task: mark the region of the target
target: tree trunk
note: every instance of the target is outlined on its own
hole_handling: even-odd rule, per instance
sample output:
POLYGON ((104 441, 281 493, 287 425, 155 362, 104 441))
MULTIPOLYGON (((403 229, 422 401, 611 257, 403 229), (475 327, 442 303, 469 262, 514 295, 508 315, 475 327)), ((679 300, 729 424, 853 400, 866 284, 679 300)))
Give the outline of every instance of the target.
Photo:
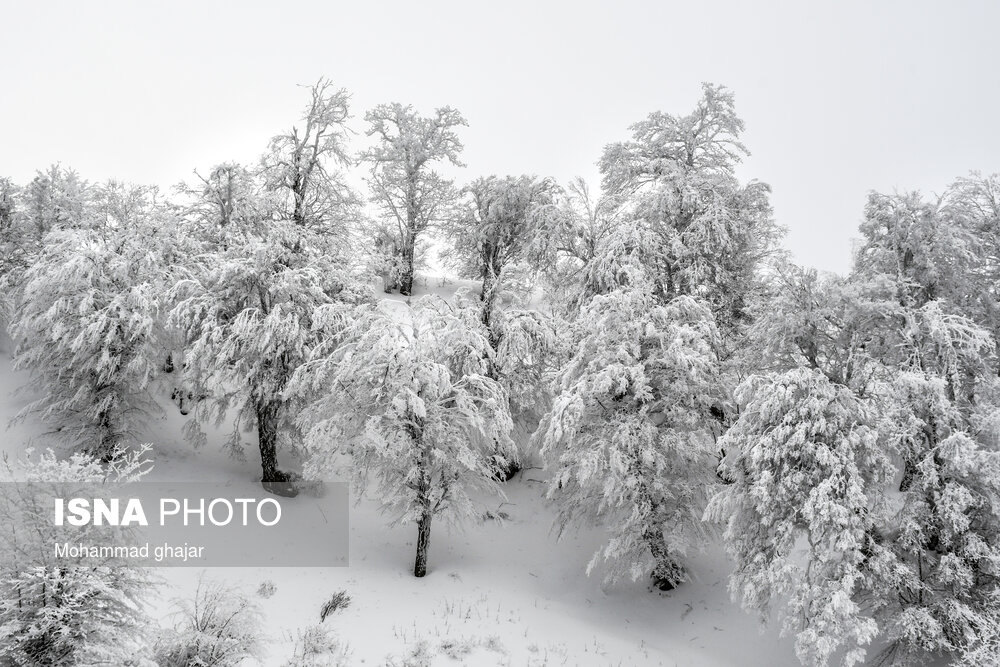
POLYGON ((433 477, 433 473, 431 469, 432 449, 423 439, 423 419, 415 416, 408 430, 414 445, 420 452, 417 467, 419 474, 415 487, 416 495, 415 501, 420 513, 417 524, 418 532, 414 570, 414 577, 423 577, 426 573, 431 521, 434 509, 431 500, 431 492, 433 477))
POLYGON ((288 475, 278 469, 276 451, 279 405, 274 402, 269 403, 257 403, 256 412, 258 428, 258 441, 261 458, 262 472, 262 486, 268 491, 277 495, 288 496, 296 496, 296 491, 289 481, 288 475))
POLYGON ((643 533, 643 538, 651 552, 655 562, 651 577, 655 586, 661 590, 666 591, 673 589, 687 578, 683 567, 672 557, 664 543, 662 531, 649 526, 643 533))
POLYGON ((404 241, 404 245, 402 254, 403 258, 403 268, 399 282, 401 295, 406 296, 411 296, 414 274, 414 264, 415 238, 411 233, 404 241))
POLYGON ((427 559, 429 543, 432 515, 428 508, 424 510, 422 517, 417 522, 418 533, 414 569, 414 577, 424 577, 427 569, 427 559))
MULTIPOLYGON (((486 330, 488 342, 492 351, 496 354, 500 343, 500 337, 492 325, 494 312, 496 308, 496 278, 487 271, 482 284, 480 320, 486 330)), ((494 360, 490 358, 487 365, 487 376, 494 380, 499 380, 499 373, 494 360)))
MULTIPOLYGON (((299 226, 304 226, 306 221, 305 206, 305 200, 307 184, 307 179, 303 174, 299 173, 295 176, 292 186, 293 196, 294 201, 293 208, 293 223, 299 226)), ((297 149, 296 153, 300 152, 297 149)), ((299 168, 297 164, 296 168, 299 168)))
POLYGON ((95 451, 90 452, 105 463, 109 463, 113 461, 116 451, 116 447, 120 441, 120 437, 112 421, 111 416, 107 410, 101 412, 98 418, 99 438, 95 451))
POLYGON ((904 468, 903 475, 900 482, 898 490, 901 492, 905 492, 910 490, 913 484, 913 481, 917 475, 917 468, 915 462, 909 458, 904 460, 904 468))

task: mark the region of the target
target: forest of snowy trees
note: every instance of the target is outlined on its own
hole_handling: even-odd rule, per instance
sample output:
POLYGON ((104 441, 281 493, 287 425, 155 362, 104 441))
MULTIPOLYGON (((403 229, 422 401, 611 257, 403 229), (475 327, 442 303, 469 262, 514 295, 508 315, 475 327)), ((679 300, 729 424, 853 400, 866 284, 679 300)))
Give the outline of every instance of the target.
MULTIPOLYGON (((649 113, 599 154, 600 189, 539 176, 464 174, 461 112, 445 105, 428 113, 394 102, 358 114, 345 91, 324 80, 306 90, 304 115, 270 141, 256 164, 223 163, 167 191, 121 182, 92 183, 66 166, 54 165, 23 185, 0 178, 0 322, 16 345, 15 366, 31 373, 33 398, 18 418, 42 420, 63 462, 47 456, 16 462, 33 476, 95 482, 109 469, 121 478, 141 475, 137 434, 158 409, 157 392, 171 394, 183 410, 192 447, 204 447, 206 426, 232 425, 228 450, 259 462, 263 488, 284 494, 304 482, 346 472, 381 502, 388 521, 408 523, 416 533, 415 577, 434 569, 434 520, 462 522, 477 513, 477 497, 498 496, 525 466, 544 468, 559 533, 599 525, 606 536, 584 575, 648 580, 653 593, 690 585, 689 565, 709 544, 723 542, 734 565, 729 591, 747 610, 783 625, 803 665, 913 664, 932 657, 982 667, 1000 661, 1000 174, 960 176, 941 196, 873 192, 864 203, 853 268, 847 276, 823 274, 790 262, 763 182, 741 182, 736 168, 748 154, 732 91, 707 83, 690 111, 649 113), (432 261, 473 282, 449 299, 427 293, 418 276, 432 261), (407 297, 397 309, 385 306, 385 292, 407 297)), ((139 665, 141 619, 132 603, 148 582, 112 567, 84 577, 0 543, 0 665, 98 664, 100 659, 139 665)), ((195 664, 160 646, 147 664, 195 664)))

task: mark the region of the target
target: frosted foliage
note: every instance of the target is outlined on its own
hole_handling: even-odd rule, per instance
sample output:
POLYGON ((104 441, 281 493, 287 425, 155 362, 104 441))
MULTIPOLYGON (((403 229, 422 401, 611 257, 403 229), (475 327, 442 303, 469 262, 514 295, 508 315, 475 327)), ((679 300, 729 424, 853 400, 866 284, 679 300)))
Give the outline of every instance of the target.
POLYGON ((491 324, 494 330, 501 332, 495 353, 495 365, 498 377, 509 395, 512 413, 516 415, 536 416, 547 406, 549 398, 546 388, 546 375, 550 368, 552 355, 557 345, 557 336, 552 321, 532 309, 509 309, 500 312, 491 324))
POLYGON ((979 636, 966 652, 962 654, 957 664, 961 667, 993 667, 1000 662, 1000 595, 995 594, 989 604, 991 611, 985 616, 979 636))
MULTIPOLYGON (((423 116, 408 105, 392 103, 379 105, 366 114, 365 119, 369 125, 367 135, 375 139, 375 144, 361 155, 361 160, 370 167, 371 201, 378 206, 384 223, 378 234, 389 231, 388 243, 383 242, 382 253, 397 252, 400 265, 395 273, 402 295, 411 294, 417 244, 421 234, 449 217, 456 195, 453 182, 434 170, 439 165, 465 166, 459 160, 463 147, 456 130, 468 124, 458 111, 450 107, 439 107, 432 115, 423 116)), ((389 283, 387 289, 394 287, 396 283, 389 283)))
POLYGON ((298 371, 291 390, 314 393, 321 387, 320 397, 303 414, 302 421, 307 427, 305 445, 312 458, 307 469, 319 474, 335 465, 336 453, 349 452, 363 488, 372 489, 395 521, 408 522, 439 513, 454 518, 468 517, 474 509, 468 490, 476 488, 496 489, 495 474, 516 455, 510 436, 512 426, 506 390, 486 374, 491 351, 476 312, 439 299, 425 297, 415 302, 401 322, 379 307, 370 307, 344 333, 346 342, 327 356, 316 356, 298 371))
POLYGON ((916 460, 914 477, 888 532, 892 537, 898 561, 893 568, 876 572, 874 591, 875 600, 886 600, 879 605, 889 642, 888 655, 904 663, 931 654, 982 650, 983 643, 995 642, 996 599, 1000 566, 1000 452, 985 450, 963 432, 954 432, 916 460))
POLYGON ((661 584, 673 586, 688 578, 681 562, 702 541, 705 530, 700 520, 707 494, 714 482, 714 447, 709 414, 718 391, 717 362, 713 347, 717 336, 710 311, 696 300, 683 296, 659 306, 650 289, 633 289, 596 297, 581 310, 574 353, 557 378, 553 406, 536 433, 543 452, 557 466, 548 491, 559 507, 559 522, 563 529, 574 523, 599 522, 609 527, 610 538, 592 560, 590 569, 602 560, 608 563, 607 577, 653 575, 661 584))
POLYGON ((433 115, 425 117, 416 112, 411 106, 394 103, 377 106, 366 114, 366 120, 369 124, 368 134, 378 142, 361 156, 371 167, 370 185, 373 191, 373 201, 381 207, 388 218, 396 222, 402 239, 413 238, 418 233, 440 219, 444 209, 454 196, 451 181, 444 178, 432 168, 437 164, 450 164, 463 167, 460 157, 463 147, 456 130, 467 123, 458 111, 449 107, 438 108, 433 115))
POLYGON ((933 300, 921 282, 887 272, 837 279, 790 271, 751 334, 760 352, 756 364, 784 369, 746 381, 738 393, 740 417, 719 443, 727 453, 721 472, 732 481, 712 502, 708 518, 727 523, 726 540, 738 563, 730 585, 747 606, 765 612, 774 604, 788 631, 795 632, 800 658, 811 665, 862 660, 868 644, 879 648, 878 660, 910 665, 937 655, 960 656, 989 646, 998 575, 997 457, 990 409, 995 384, 989 376, 991 337, 941 293, 933 300), (834 504, 826 517, 811 510, 814 497, 834 504))
POLYGON ((349 95, 345 89, 335 89, 330 81, 322 79, 310 87, 310 99, 304 110, 300 123, 289 131, 272 138, 268 150, 261 159, 261 174, 265 186, 278 203, 276 213, 279 218, 324 234, 345 234, 359 203, 357 197, 337 168, 352 163, 347 147, 349 108, 349 95))
MULTIPOLYGON (((490 348, 486 356, 487 374, 501 384, 509 395, 511 412, 515 419, 537 420, 539 414, 547 408, 549 396, 546 378, 556 360, 556 349, 559 342, 554 321, 549 317, 533 309, 508 305, 501 307, 495 303, 491 305, 464 287, 456 293, 455 304, 468 313, 476 313, 490 348)), ((498 285, 506 284, 502 276, 498 285)))
POLYGON ((750 331, 750 344, 742 356, 744 365, 764 371, 782 371, 802 366, 820 372, 831 380, 863 393, 884 376, 881 365, 873 361, 886 347, 895 348, 899 340, 886 340, 885 334, 874 335, 899 309, 885 283, 856 283, 839 277, 783 264, 772 280, 772 293, 758 305, 755 321, 750 331))
MULTIPOLYGON (((992 333, 995 354, 1000 350, 1000 174, 995 173, 988 175, 972 172, 969 176, 957 179, 943 196, 942 213, 948 227, 964 230, 968 237, 973 239, 973 270, 962 273, 960 300, 971 317, 992 333)), ((993 363, 997 362, 998 355, 994 354, 993 363)))
POLYGON ((327 260, 313 236, 291 222, 272 222, 264 235, 236 229, 226 233, 221 247, 196 258, 186 279, 179 281, 173 289, 176 304, 170 314, 170 322, 184 332, 190 342, 185 354, 186 376, 196 394, 206 397, 198 403, 187 433, 198 443, 205 441, 198 422, 223 420, 230 409, 235 411, 234 429, 228 446, 240 452, 241 429, 258 427, 262 417, 281 425, 276 436, 286 442, 296 436, 295 424, 288 411, 284 390, 295 369, 341 325, 330 314, 337 313, 344 319, 354 304, 367 299, 369 290, 344 269, 327 260), (326 329, 315 321, 317 308, 326 306, 326 329))
MULTIPOLYGON (((735 176, 735 167, 748 152, 739 139, 744 124, 736 114, 733 94, 723 87, 704 84, 702 97, 693 112, 683 117, 657 112, 631 127, 633 139, 607 146, 600 161, 604 187, 610 196, 625 200, 626 214, 634 223, 617 228, 613 234, 631 234, 637 226, 643 238, 641 244, 628 243, 631 252, 637 253, 648 270, 657 293, 668 299, 681 293, 701 298, 711 306, 726 337, 738 333, 747 322, 750 297, 761 289, 759 266, 772 254, 781 230, 773 222, 768 198, 769 186, 756 182, 741 184, 735 176)), ((601 271, 600 263, 588 265, 588 282, 592 291, 600 291, 601 285, 615 282, 615 277, 601 271)), ((610 239, 597 251, 597 255, 617 252, 622 243, 610 239)))
POLYGON ((897 296, 904 305, 918 307, 934 299, 955 299, 963 288, 962 276, 967 274, 974 261, 973 239, 962 225, 955 225, 943 215, 939 205, 922 201, 918 193, 887 195, 872 192, 865 208, 865 218, 860 227, 864 239, 855 256, 855 271, 858 276, 872 277, 880 274, 890 276, 897 284, 897 296))
POLYGON ((877 430, 869 424, 875 417, 849 390, 806 368, 748 379, 739 389, 740 417, 718 444, 727 452, 720 470, 731 482, 713 498, 706 516, 726 523, 725 539, 737 563, 730 586, 746 607, 767 615, 773 601, 788 599, 779 612, 785 632, 796 633, 796 653, 805 664, 826 665, 837 651, 844 651, 843 662, 849 665, 865 660, 866 647, 878 633, 878 625, 864 614, 854 595, 866 575, 865 563, 879 549, 868 536, 882 501, 881 485, 892 475, 889 459, 879 446, 877 430))
POLYGON ((75 230, 51 232, 37 260, 25 274, 18 314, 11 331, 20 342, 15 359, 15 367, 29 369, 46 390, 20 413, 22 417, 33 413, 49 424, 59 442, 103 456, 133 436, 154 407, 146 391, 158 372, 162 345, 161 303, 165 294, 161 262, 171 238, 156 232, 150 224, 109 231, 75 230))
POLYGON ((16 312, 17 301, 27 270, 39 257, 43 248, 49 241, 45 236, 51 232, 91 229, 123 229, 140 220, 147 220, 155 214, 162 213, 162 206, 157 200, 156 187, 126 185, 113 181, 97 187, 80 178, 75 171, 54 165, 39 173, 23 188, 19 188, 8 179, 0 178, 0 321, 7 321, 16 312))
POLYGON ((456 254, 451 261, 462 275, 482 280, 484 300, 491 298, 489 294, 506 266, 533 257, 540 251, 540 232, 550 226, 549 218, 556 214, 555 202, 560 190, 552 180, 525 176, 492 177, 477 179, 463 190, 465 198, 460 211, 446 229, 455 243, 456 254))

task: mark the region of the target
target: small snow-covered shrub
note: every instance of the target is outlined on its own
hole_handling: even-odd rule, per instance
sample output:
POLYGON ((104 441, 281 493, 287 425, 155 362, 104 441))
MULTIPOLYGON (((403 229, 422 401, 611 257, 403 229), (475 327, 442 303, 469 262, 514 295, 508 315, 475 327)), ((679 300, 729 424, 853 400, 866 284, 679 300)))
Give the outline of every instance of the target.
POLYGON ((399 657, 392 656, 387 658, 385 663, 387 667, 430 667, 434 656, 434 651, 431 649, 428 641, 421 639, 415 643, 406 655, 399 657))
POLYGON ((202 579, 198 585, 193 599, 175 599, 175 624, 173 628, 162 633, 155 647, 155 660, 160 667, 229 667, 239 665, 246 659, 260 658, 264 655, 262 615, 256 603, 244 594, 219 582, 208 582, 202 579))
POLYGON ((388 667, 429 667, 438 662, 434 660, 438 655, 462 665, 475 664, 509 664, 508 650, 496 635, 484 638, 480 637, 466 637, 459 639, 446 638, 435 646, 427 639, 417 639, 404 656, 388 656, 384 664, 388 667), (491 653, 495 656, 491 659, 486 656, 491 653))
POLYGON ((293 656, 284 663, 283 667, 341 667, 349 664, 349 653, 346 643, 340 640, 332 630, 322 625, 309 626, 296 638, 293 656))
POLYGON ((461 640, 445 639, 439 644, 439 650, 441 654, 453 660, 459 660, 466 659, 479 649, 502 656, 506 655, 507 651, 500 639, 496 635, 485 638, 466 638, 461 640))

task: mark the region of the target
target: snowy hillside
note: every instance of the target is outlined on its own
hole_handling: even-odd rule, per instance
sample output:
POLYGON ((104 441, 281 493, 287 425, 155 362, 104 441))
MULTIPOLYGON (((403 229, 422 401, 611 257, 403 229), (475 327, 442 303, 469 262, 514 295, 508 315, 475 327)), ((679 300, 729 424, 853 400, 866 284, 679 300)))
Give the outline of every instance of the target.
POLYGON ((688 113, 650 112, 599 155, 600 187, 533 174, 462 176, 466 117, 454 107, 382 102, 358 117, 350 91, 324 78, 303 89, 303 112, 250 163, 222 162, 171 190, 113 180, 95 184, 57 163, 22 185, 0 175, 0 321, 7 333, 0 355, 0 420, 9 424, 0 454, 0 489, 0 667, 301 667, 469 665, 910 666, 996 667, 1000 662, 1000 174, 959 177, 936 199, 914 192, 868 193, 850 273, 828 275, 790 261, 767 183, 742 177, 744 122, 728 87, 707 82, 688 113), (175 569, 157 571, 167 551, 175 569))
MULTIPOLYGON (((345 568, 162 569, 166 584, 152 608, 168 622, 170 598, 191 596, 201 575, 230 582, 253 593, 265 580, 275 583, 276 594, 261 602, 268 636, 266 665, 281 665, 291 654, 296 633, 318 621, 321 605, 334 591, 347 590, 353 603, 326 621, 349 646, 352 664, 382 665, 394 658, 397 664, 463 665, 655 665, 697 667, 797 665, 789 639, 779 639, 775 630, 759 632, 756 620, 730 602, 725 579, 730 568, 719 547, 692 565, 693 582, 669 593, 651 592, 644 582, 602 586, 600 569, 586 577, 586 565, 603 538, 598 531, 556 539, 553 514, 544 500, 545 470, 527 469, 504 487, 507 499, 483 497, 483 508, 505 516, 502 522, 489 518, 460 530, 441 531, 432 542, 432 565, 427 577, 415 580, 410 573, 415 532, 412 526, 388 528, 374 501, 363 500, 351 510, 350 566, 345 568), (405 662, 425 652, 431 662, 405 662)), ((215 481, 251 495, 259 488, 259 470, 252 461, 243 465, 225 455, 218 437, 196 454, 181 434, 183 419, 174 404, 162 396, 163 414, 150 426, 147 439, 155 444, 155 467, 149 481, 215 481)), ((11 395, 28 377, 11 369, 9 350, 0 357, 0 419, 5 425, 27 399, 11 395)), ((15 457, 44 426, 30 420, 3 432, 3 452, 15 457)), ((431 280, 427 287, 444 296, 457 285, 436 288, 431 280)))

